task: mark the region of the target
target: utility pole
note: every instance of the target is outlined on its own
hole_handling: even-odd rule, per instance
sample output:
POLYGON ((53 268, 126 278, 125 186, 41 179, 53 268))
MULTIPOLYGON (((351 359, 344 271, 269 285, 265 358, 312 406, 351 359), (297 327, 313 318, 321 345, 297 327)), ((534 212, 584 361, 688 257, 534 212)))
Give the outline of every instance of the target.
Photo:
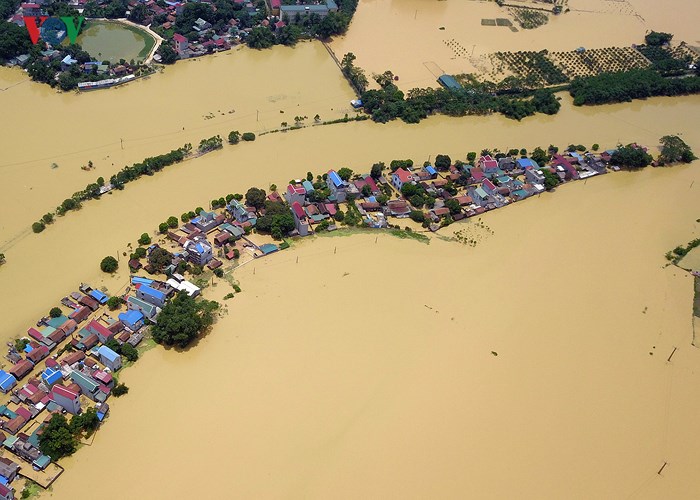
POLYGON ((124 139, 120 138, 120 145, 122 150, 124 149, 123 144, 123 140, 124 139))

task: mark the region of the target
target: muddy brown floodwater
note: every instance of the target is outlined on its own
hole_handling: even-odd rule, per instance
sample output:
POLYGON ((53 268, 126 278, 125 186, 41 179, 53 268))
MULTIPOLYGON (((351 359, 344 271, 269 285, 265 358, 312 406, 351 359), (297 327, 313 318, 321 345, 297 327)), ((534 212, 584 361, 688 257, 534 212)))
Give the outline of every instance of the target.
MULTIPOLYGON (((203 498, 664 498, 693 499, 700 488, 696 467, 700 456, 700 437, 695 431, 700 404, 700 352, 690 345, 691 279, 674 268, 664 268, 663 253, 689 232, 700 209, 698 164, 671 169, 617 174, 561 188, 556 194, 530 200, 482 218, 495 234, 480 233, 476 248, 434 239, 429 245, 382 236, 320 237, 238 271, 243 293, 226 302, 228 314, 200 344, 185 354, 153 349, 121 378, 132 389, 127 397, 112 402, 112 416, 93 442, 64 463, 67 471, 54 486, 51 498, 91 498, 98 489, 102 498, 186 498, 195 493, 203 498), (129 480, 104 482, 105 471, 116 471, 129 480), (661 203, 657 193, 664 192, 673 203, 661 203), (678 346, 671 365, 665 358, 678 346), (656 473, 665 461, 669 463, 661 476, 656 473)), ((212 294, 219 298, 231 288, 220 283, 212 294)), ((472 222, 449 228, 478 231, 472 222)))
POLYGON ((340 59, 346 52, 353 52, 357 57, 355 64, 365 69, 369 75, 390 69, 400 78, 397 83, 404 91, 416 87, 437 86, 436 78, 444 72, 450 74, 479 72, 484 65, 483 56, 498 51, 552 50, 563 51, 573 50, 579 47, 602 48, 642 43, 646 32, 652 30, 674 33, 676 40, 700 46, 700 34, 696 21, 700 16, 700 3, 695 0, 671 0, 663 2, 663 9, 657 0, 569 0, 570 12, 557 16, 551 16, 547 24, 536 29, 512 31, 507 27, 485 26, 480 23, 482 19, 506 18, 515 23, 508 10, 490 2, 463 0, 361 0, 347 35, 334 40, 331 46, 340 59))
MULTIPOLYGON (((691 344, 691 279, 677 268, 665 267, 664 253, 693 235, 700 212, 700 164, 613 174, 576 183, 482 217, 491 234, 473 221, 452 225, 443 235, 462 230, 479 239, 476 248, 434 238, 429 245, 374 234, 310 239, 235 271, 244 292, 225 303, 227 313, 196 347, 184 353, 154 349, 121 375, 131 393, 111 402, 112 414, 93 442, 62 463, 67 470, 46 495, 58 499, 105 498, 427 498, 696 498, 699 487, 700 436, 695 432, 700 406, 700 353, 691 344), (677 346, 672 364, 665 360, 677 346)), ((168 217, 228 194, 342 166, 366 172, 374 162, 409 157, 419 162, 445 152, 457 160, 484 147, 511 148, 638 141, 654 148, 660 136, 675 132, 700 151, 700 97, 665 98, 592 108, 574 108, 566 95, 560 114, 514 121, 498 116, 454 119, 435 116, 417 125, 352 123, 274 134, 168 168, 68 215, 39 235, 23 233, 32 221, 99 175, 109 176, 124 164, 232 129, 263 131, 300 116, 342 117, 352 94, 320 43, 264 52, 244 50, 175 65, 149 80, 105 92, 60 95, 24 80, 21 71, 0 70, 0 105, 13 126, 1 135, 0 234, 7 263, 0 268, 0 342, 17 337, 82 281, 116 292, 128 282, 125 262, 112 278, 99 272, 101 257, 127 251, 126 245, 168 217), (87 174, 78 167, 91 158, 98 167, 87 174)), ((231 289, 219 282, 208 294, 218 300, 231 289)), ((373 3, 362 2, 357 25, 373 3)))
POLYGON ((196 147, 200 140, 218 134, 225 138, 231 130, 260 132, 279 127, 283 121, 293 124, 296 116, 305 116, 308 124, 318 114, 323 121, 339 118, 352 111, 349 102, 355 96, 321 43, 301 43, 294 49, 283 47, 262 51, 242 49, 168 66, 163 73, 122 87, 85 93, 58 93, 48 86, 29 81, 23 71, 0 67, 0 90, 0 108, 3 112, 3 125, 0 137, 0 213, 0 248, 9 239, 28 229, 32 222, 48 211, 56 208, 66 197, 102 176, 107 179, 124 166, 190 143, 196 147), (91 159, 96 169, 88 172, 81 170, 91 159), (55 161, 59 168, 50 168, 55 161))

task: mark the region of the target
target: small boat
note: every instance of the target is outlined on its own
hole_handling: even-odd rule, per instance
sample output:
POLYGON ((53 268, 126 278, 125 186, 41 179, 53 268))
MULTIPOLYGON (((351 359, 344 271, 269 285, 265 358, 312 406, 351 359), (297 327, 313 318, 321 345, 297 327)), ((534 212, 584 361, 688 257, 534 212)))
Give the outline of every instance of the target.
POLYGON ((693 270, 695 271, 691 271, 691 275, 695 276, 696 277, 700 277, 700 271, 698 270, 693 270))

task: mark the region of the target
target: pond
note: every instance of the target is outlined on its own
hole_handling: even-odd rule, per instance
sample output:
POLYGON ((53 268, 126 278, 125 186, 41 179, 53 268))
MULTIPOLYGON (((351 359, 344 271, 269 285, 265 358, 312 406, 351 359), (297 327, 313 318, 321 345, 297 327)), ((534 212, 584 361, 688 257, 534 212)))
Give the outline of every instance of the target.
POLYGON ((155 41, 149 34, 135 27, 116 22, 91 21, 78 37, 77 42, 93 57, 101 61, 107 60, 113 63, 117 62, 121 59, 128 61, 132 59, 137 60, 146 58, 155 41))

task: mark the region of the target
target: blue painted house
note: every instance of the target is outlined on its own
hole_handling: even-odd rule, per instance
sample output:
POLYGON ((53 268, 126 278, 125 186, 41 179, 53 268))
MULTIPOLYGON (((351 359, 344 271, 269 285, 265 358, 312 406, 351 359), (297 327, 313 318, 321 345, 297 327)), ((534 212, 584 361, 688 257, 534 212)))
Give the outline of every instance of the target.
POLYGON ((62 380, 62 374, 60 370, 51 367, 47 367, 44 371, 41 376, 43 382, 49 387, 51 387, 62 380))
POLYGON ((136 294, 138 298, 154 305, 162 308, 165 304, 166 298, 166 294, 147 285, 140 285, 136 290, 136 294))
POLYGON ((5 393, 9 392, 17 383, 17 379, 11 374, 4 371, 5 370, 0 370, 0 390, 5 393))
POLYGON ((535 168, 539 168, 539 165, 533 160, 529 158, 520 158, 518 159, 517 160, 517 164, 520 169, 535 168))
POLYGON ((97 352, 99 356, 101 363, 108 367, 113 371, 117 371, 122 367, 121 356, 108 347, 104 345, 100 346, 97 352))
POLYGON ((144 322, 144 315, 140 311, 134 310, 130 310, 119 314, 118 318, 126 327, 135 332, 139 330, 143 326, 144 322))
POLYGON ((326 181, 329 188, 336 201, 340 203, 345 202, 346 196, 347 184, 343 181, 335 170, 330 170, 327 174, 327 179, 326 181))

